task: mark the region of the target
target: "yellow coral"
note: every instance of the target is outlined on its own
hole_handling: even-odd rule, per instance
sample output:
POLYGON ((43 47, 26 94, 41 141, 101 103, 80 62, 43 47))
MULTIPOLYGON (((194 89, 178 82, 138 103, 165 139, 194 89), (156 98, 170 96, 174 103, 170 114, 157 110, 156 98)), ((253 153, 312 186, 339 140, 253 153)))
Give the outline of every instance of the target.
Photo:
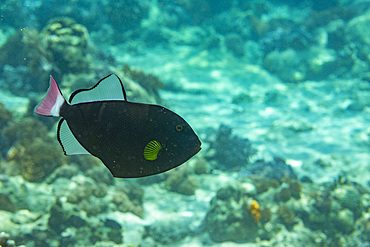
POLYGON ((251 205, 248 208, 248 209, 250 212, 255 222, 258 223, 260 220, 261 214, 261 210, 260 206, 256 200, 253 200, 251 205))

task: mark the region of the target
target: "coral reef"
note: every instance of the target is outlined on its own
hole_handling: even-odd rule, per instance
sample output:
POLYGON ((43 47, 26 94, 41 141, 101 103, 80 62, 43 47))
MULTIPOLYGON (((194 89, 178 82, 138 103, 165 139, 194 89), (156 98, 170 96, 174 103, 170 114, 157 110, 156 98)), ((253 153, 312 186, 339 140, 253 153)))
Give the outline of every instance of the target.
POLYGON ((154 95, 158 103, 159 101, 160 103, 160 96, 158 90, 163 88, 164 86, 163 82, 160 81, 157 77, 150 74, 147 74, 140 70, 130 68, 128 64, 124 64, 123 68, 122 70, 125 75, 137 83, 148 92, 149 95, 154 95))
POLYGON ((10 239, 10 235, 4 232, 0 232, 0 246, 3 247, 16 247, 15 242, 15 241, 10 239))
POLYGON ((103 212, 107 210, 107 206, 99 202, 98 198, 104 198, 107 194, 107 186, 102 183, 96 183, 91 179, 78 176, 73 179, 75 183, 74 188, 69 191, 67 195, 67 202, 74 204, 80 209, 84 211, 89 215, 96 215, 103 212))
POLYGON ((52 52, 53 66, 57 66, 61 73, 61 74, 74 73, 80 73, 89 70, 89 61, 87 55, 87 43, 89 36, 88 32, 85 26, 78 24, 71 18, 64 17, 50 20, 47 26, 43 28, 42 32, 40 33, 44 48, 52 52))
POLYGON ((87 43, 89 35, 87 29, 82 25, 77 23, 71 18, 64 17, 50 20, 47 26, 40 32, 34 28, 25 29, 23 32, 18 32, 8 37, 7 41, 0 48, 0 71, 6 82, 2 87, 18 95, 26 95, 31 91, 44 92, 48 85, 48 78, 49 74, 59 77, 69 73, 80 73, 87 72, 90 67, 90 55, 87 49, 87 43))
POLYGON ((198 175, 201 174, 207 174, 208 172, 208 168, 207 161, 203 158, 198 158, 195 163, 194 166, 194 173, 198 175))
POLYGON ((143 190, 139 187, 131 185, 132 186, 127 186, 117 187, 112 196, 112 201, 115 206, 115 209, 121 212, 131 212, 136 215, 140 217, 143 217, 144 212, 143 203, 143 190))
POLYGON ((188 217, 175 217, 177 218, 159 220, 147 227, 146 228, 147 235, 158 243, 165 245, 172 245, 177 242, 192 234, 193 234, 194 230, 192 229, 191 224, 192 223, 188 217))
POLYGON ((2 133, 4 137, 9 145, 9 149, 7 155, 7 161, 10 163, 7 167, 9 173, 16 172, 16 169, 27 181, 36 182, 41 182, 52 173, 54 169, 65 163, 65 158, 61 151, 59 146, 54 139, 47 135, 48 130, 44 124, 32 118, 26 118, 19 122, 11 122, 3 129, 2 133))
MULTIPOLYGON (((60 244, 66 246, 76 245, 87 246, 100 241, 112 241, 117 244, 123 244, 122 231, 122 226, 113 219, 107 218, 96 221, 91 220, 78 211, 70 209, 59 200, 57 200, 50 210, 50 214, 47 225, 51 232, 54 232, 61 235, 60 244), (94 229, 91 231, 86 229, 94 229)), ((45 232, 48 236, 51 233, 45 232)))
POLYGON ((184 167, 180 167, 180 168, 173 170, 168 173, 168 177, 165 182, 166 186, 171 191, 186 195, 194 195, 197 188, 198 187, 195 179, 191 174, 190 176, 190 171, 188 168, 184 167))
POLYGON ((11 112, 6 109, 4 105, 0 102, 0 157, 4 155, 7 150, 6 150, 8 145, 6 140, 2 134, 2 130, 8 123, 12 118, 12 116, 11 112))
POLYGON ((254 179, 260 178, 266 181, 277 181, 279 184, 283 181, 296 180, 297 176, 290 165, 286 164, 286 163, 282 158, 275 157, 272 161, 258 160, 251 165, 248 169, 240 173, 240 177, 246 176, 246 175, 250 176, 254 179))
POLYGON ((313 199, 309 200, 313 202, 306 206, 306 210, 298 210, 297 213, 301 218, 306 226, 314 230, 321 229, 327 235, 331 237, 337 234, 351 234, 355 229, 356 223, 361 217, 363 213, 363 207, 361 199, 360 200, 362 194, 367 193, 367 189, 357 184, 349 182, 344 183, 334 184, 333 183, 324 185, 326 188, 317 191, 311 195, 313 199))
POLYGON ((220 125, 220 126, 216 134, 216 138, 212 142, 210 146, 210 154, 207 158, 210 160, 216 160, 215 167, 224 170, 239 169, 244 166, 249 162, 251 158, 256 152, 249 140, 245 138, 241 138, 237 136, 232 134, 232 129, 225 125, 220 125))
POLYGON ((296 222, 296 216, 293 210, 290 209, 287 205, 283 204, 284 205, 280 205, 277 212, 278 217, 282 224, 286 226, 289 230, 296 222))
POLYGON ((299 26, 292 23, 268 23, 272 27, 276 26, 277 28, 267 33, 259 40, 259 44, 262 50, 267 54, 273 51, 281 51, 289 49, 298 50, 303 50, 309 48, 313 43, 313 37, 308 31, 305 26, 299 26))
POLYGON ((217 242, 232 241, 237 242, 252 241, 258 236, 258 227, 255 221, 257 212, 256 203, 252 207, 253 211, 247 210, 254 202, 248 203, 248 196, 244 193, 242 188, 238 186, 234 186, 230 185, 222 188, 217 191, 217 195, 211 200, 210 207, 205 218, 204 225, 205 223, 205 228, 212 240, 217 242), (254 212, 254 215, 250 214, 254 212))
POLYGON ((24 58, 22 52, 24 48, 24 45, 22 41, 23 33, 19 31, 15 33, 8 36, 5 43, 0 47, 0 71, 3 69, 4 65, 15 66, 26 65, 26 61, 22 58, 24 58))
POLYGON ((285 202, 289 200, 293 197, 293 198, 298 199, 300 198, 301 188, 301 184, 296 180, 291 180, 289 179, 282 184, 284 185, 280 187, 278 192, 275 195, 275 200, 277 201, 281 201, 285 202))
MULTIPOLYGON (((26 66, 19 66, 13 67, 7 64, 4 66, 1 74, 3 79, 6 83, 2 83, 0 87, 1 88, 11 92, 16 95, 19 95, 24 96, 28 95, 30 91, 39 91, 38 86, 31 83, 31 78, 29 77, 28 70, 26 66)), ((41 86, 41 85, 45 86, 42 82, 37 85, 41 86)))

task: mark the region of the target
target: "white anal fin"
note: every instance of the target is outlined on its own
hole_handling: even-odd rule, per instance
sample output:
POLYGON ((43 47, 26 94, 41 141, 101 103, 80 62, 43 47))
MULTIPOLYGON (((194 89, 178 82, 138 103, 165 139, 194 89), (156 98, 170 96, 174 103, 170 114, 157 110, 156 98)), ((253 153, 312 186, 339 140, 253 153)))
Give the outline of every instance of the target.
POLYGON ((79 142, 75 137, 69 127, 67 123, 64 119, 61 119, 58 126, 58 130, 57 134, 58 136, 58 140, 60 143, 64 151, 65 155, 87 154, 90 154, 79 142))

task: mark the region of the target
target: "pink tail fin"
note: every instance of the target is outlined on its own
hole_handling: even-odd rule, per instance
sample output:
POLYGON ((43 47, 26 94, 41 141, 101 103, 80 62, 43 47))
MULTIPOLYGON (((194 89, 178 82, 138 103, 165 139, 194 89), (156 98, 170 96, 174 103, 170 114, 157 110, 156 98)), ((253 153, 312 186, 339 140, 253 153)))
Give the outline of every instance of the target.
POLYGON ((65 101, 65 100, 56 82, 52 76, 50 76, 50 85, 47 94, 39 105, 35 108, 36 113, 41 115, 48 116, 56 116, 56 117, 60 116, 59 113, 61 107, 65 101))

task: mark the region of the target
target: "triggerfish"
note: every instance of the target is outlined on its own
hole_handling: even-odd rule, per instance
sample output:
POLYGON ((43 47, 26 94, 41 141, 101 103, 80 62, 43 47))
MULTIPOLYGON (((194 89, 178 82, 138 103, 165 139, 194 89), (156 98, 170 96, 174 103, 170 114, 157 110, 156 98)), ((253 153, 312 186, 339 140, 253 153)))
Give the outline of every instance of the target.
POLYGON ((115 177, 126 178, 138 178, 161 173, 174 168, 182 164, 200 151, 201 143, 198 137, 188 123, 181 117, 167 108, 158 105, 137 103, 127 101, 125 91, 122 83, 118 76, 112 74, 99 81, 96 85, 89 89, 81 89, 72 93, 68 103, 62 94, 54 78, 50 76, 50 86, 45 97, 35 109, 36 113, 45 116, 62 117, 58 124, 57 137, 63 149, 65 155, 90 154, 99 158, 115 177))

